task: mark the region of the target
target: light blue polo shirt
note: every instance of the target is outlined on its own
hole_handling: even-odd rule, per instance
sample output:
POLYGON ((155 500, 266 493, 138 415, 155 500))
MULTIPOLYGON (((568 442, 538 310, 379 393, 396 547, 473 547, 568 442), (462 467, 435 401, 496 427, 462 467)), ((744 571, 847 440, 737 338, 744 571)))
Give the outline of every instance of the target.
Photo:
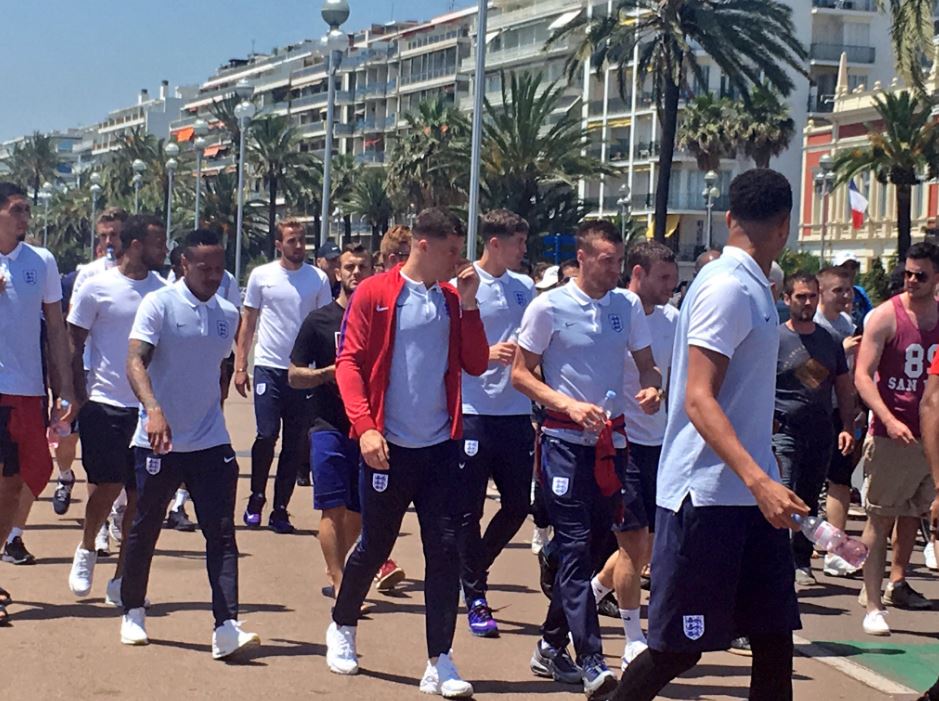
MULTIPOLYGON (((616 392, 612 416, 624 414, 626 404, 623 395, 625 360, 626 353, 650 347, 651 338, 641 301, 634 293, 621 289, 612 290, 598 300, 593 299, 581 290, 574 280, 565 285, 540 295, 531 302, 523 317, 519 345, 527 351, 541 355, 544 381, 551 388, 573 399, 601 405, 608 391, 616 392)), ((581 445, 596 445, 597 435, 568 429, 544 429, 544 433, 581 445)), ((614 445, 619 448, 626 447, 626 441, 620 434, 614 434, 614 445)))
POLYGON ((385 401, 384 434, 387 441, 397 446, 412 449, 428 447, 449 440, 451 433, 451 421, 447 405, 445 378, 448 362, 450 321, 444 293, 437 283, 428 289, 423 283, 414 281, 401 273, 404 285, 397 299, 394 314, 395 327, 390 374, 385 401))
POLYGON ((757 502, 740 479, 706 444, 687 416, 685 409, 689 345, 714 351, 731 359, 717 399, 744 447, 757 463, 773 479, 779 482, 779 471, 771 446, 775 390, 775 369, 778 352, 778 318, 768 280, 753 258, 740 248, 726 246, 720 259, 707 265, 695 279, 681 308, 673 355, 668 418, 658 474, 657 505, 675 512, 690 493, 693 506, 752 506, 757 502))
MULTIPOLYGON (((220 405, 219 373, 221 361, 229 355, 239 313, 229 302, 216 295, 206 302, 198 300, 182 280, 173 285, 146 295, 137 312, 129 338, 147 342, 155 347, 148 371, 156 398, 162 409, 172 432, 172 453, 188 453, 228 444, 230 440, 220 405)), ((132 442, 137 447, 150 447, 145 430, 146 411, 141 405, 137 430, 132 442)))
MULTIPOLYGON (((496 278, 484 271, 478 263, 473 263, 481 282, 476 297, 489 345, 516 340, 516 333, 520 327, 524 312, 534 296, 534 283, 530 278, 508 271, 496 278)), ((462 380, 462 409, 464 414, 494 416, 529 415, 531 411, 531 401, 511 386, 511 367, 491 362, 483 375, 475 377, 464 372, 462 380)))

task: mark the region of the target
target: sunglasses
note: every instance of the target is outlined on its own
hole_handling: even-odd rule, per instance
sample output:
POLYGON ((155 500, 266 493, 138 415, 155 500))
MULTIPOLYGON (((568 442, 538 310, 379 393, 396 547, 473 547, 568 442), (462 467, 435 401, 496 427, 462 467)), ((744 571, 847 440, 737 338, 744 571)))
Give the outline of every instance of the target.
POLYGON ((922 271, 915 271, 905 270, 903 271, 905 279, 915 279, 916 281, 921 283, 926 281, 928 277, 927 273, 922 271))

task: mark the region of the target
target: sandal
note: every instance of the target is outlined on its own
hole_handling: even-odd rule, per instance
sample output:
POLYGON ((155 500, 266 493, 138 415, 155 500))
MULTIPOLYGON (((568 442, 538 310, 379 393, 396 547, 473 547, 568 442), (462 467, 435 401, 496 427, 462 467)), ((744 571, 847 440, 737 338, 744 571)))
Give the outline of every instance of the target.
POLYGON ((8 591, 1 587, 0 588, 0 606, 5 606, 9 605, 13 602, 12 597, 8 591))

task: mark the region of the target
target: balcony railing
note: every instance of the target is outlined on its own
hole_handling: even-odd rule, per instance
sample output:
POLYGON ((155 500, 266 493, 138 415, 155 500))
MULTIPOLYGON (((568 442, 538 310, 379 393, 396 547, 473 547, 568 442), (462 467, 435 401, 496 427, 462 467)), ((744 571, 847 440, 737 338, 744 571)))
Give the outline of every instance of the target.
POLYGON ((328 96, 327 92, 325 92, 308 95, 291 100, 291 111, 295 111, 309 107, 324 105, 326 105, 328 96))
MULTIPOLYGON (((700 191, 679 191, 670 193, 668 201, 668 210, 678 210, 705 211, 705 201, 700 191)), ((655 206, 655 196, 651 193, 646 194, 632 194, 631 199, 632 212, 653 210, 655 206)), ((726 211, 729 206, 729 199, 725 194, 714 201, 714 211, 726 211)), ((609 211, 619 211, 616 202, 617 198, 611 197, 604 202, 605 209, 609 211)))
POLYGON ((828 9, 847 10, 871 12, 876 10, 873 0, 812 0, 813 7, 824 9, 828 9))
POLYGON ((456 80, 456 65, 451 66, 447 66, 426 71, 419 73, 401 76, 400 80, 402 85, 407 85, 447 77, 452 77, 456 80))
POLYGON ((842 52, 846 53, 849 62, 858 63, 874 63, 876 51, 874 47, 866 46, 856 46, 840 44, 822 43, 812 43, 810 49, 810 58, 814 60, 834 62, 839 62, 842 52))
POLYGON ((813 113, 829 113, 833 112, 835 96, 831 94, 820 94, 816 96, 809 96, 808 107, 808 112, 813 113))
POLYGON ((364 164, 377 164, 384 163, 385 157, 385 153, 376 151, 366 151, 355 155, 356 162, 364 164))

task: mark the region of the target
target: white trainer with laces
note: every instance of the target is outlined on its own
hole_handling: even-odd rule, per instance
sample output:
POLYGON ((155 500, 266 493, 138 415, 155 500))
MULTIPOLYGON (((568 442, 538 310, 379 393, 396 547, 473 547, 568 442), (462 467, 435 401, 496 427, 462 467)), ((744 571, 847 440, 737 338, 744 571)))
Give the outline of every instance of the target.
POLYGON ((146 616, 144 608, 140 607, 130 610, 122 616, 121 631, 121 643, 127 645, 147 645, 149 641, 145 628, 145 620, 146 616))
POLYGON ((648 649, 648 645, 646 641, 635 640, 626 644, 621 662, 621 668, 624 672, 629 664, 647 649, 648 649))
POLYGON ((473 696, 473 688, 471 684, 461 678, 453 662, 450 654, 439 654, 435 665, 429 660, 419 687, 422 693, 439 695, 445 698, 469 698, 473 696))
POLYGON ((110 547, 108 525, 106 521, 99 530, 95 539, 95 548, 99 556, 110 556, 110 547))
POLYGON ((852 567, 849 563, 839 556, 831 553, 825 553, 823 571, 825 575, 835 577, 846 577, 858 572, 856 568, 852 567))
POLYGON ((924 549, 924 555, 926 567, 930 570, 935 571, 939 571, 939 562, 937 562, 937 549, 939 549, 939 544, 935 541, 926 542, 924 549))
POLYGON ((87 596, 92 589, 94 568, 95 568, 97 557, 97 551, 84 550, 80 544, 76 549, 68 581, 71 592, 76 596, 82 598, 87 596))
POLYGON ((327 649, 326 658, 329 670, 335 673, 345 675, 352 675, 357 673, 359 668, 356 651, 356 628, 351 626, 338 626, 335 622, 331 622, 326 633, 326 641, 327 649))
POLYGON ((243 623, 229 618, 213 632, 212 653, 213 659, 223 659, 245 648, 260 645, 260 638, 257 634, 242 630, 243 623))
POLYGON ((888 636, 892 633, 886 620, 887 610, 879 609, 866 614, 863 623, 863 629, 866 634, 877 636, 888 636))
MULTIPOLYGON (((121 592, 122 578, 115 578, 108 581, 106 591, 105 603, 114 607, 123 608, 121 592)), ((144 608, 150 608, 151 604, 149 598, 145 598, 144 603, 144 608)))

